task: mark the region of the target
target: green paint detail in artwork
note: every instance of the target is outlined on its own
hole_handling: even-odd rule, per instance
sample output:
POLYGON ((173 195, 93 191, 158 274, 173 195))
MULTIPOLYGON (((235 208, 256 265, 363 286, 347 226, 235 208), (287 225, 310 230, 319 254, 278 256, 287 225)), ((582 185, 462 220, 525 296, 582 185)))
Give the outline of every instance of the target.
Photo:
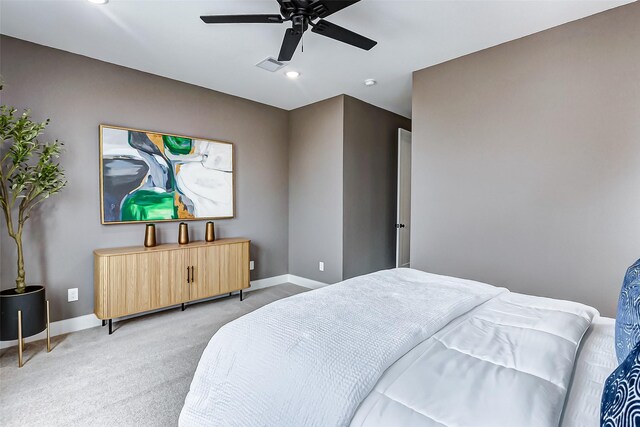
POLYGON ((192 145, 192 139, 188 138, 184 138, 175 136, 166 135, 162 135, 163 141, 166 149, 168 149, 171 154, 176 155, 186 155, 191 153, 192 145))
POLYGON ((174 192, 163 193, 149 190, 138 190, 128 195, 123 204, 121 210, 121 221, 137 221, 160 220, 176 219, 178 217, 177 213, 177 209, 174 203, 174 192))

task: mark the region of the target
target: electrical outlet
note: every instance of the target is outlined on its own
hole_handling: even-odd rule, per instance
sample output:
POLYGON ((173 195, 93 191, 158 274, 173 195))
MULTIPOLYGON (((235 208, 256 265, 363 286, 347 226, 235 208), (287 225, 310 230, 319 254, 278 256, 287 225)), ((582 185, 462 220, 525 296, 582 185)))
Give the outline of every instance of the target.
POLYGON ((254 270, 255 266, 254 261, 250 261, 250 270, 254 270))
POLYGON ((319 262, 319 271, 324 271, 324 262, 320 261, 322 262, 319 262))
POLYGON ((68 289, 68 302, 78 301, 78 288, 70 288, 72 289, 68 289))

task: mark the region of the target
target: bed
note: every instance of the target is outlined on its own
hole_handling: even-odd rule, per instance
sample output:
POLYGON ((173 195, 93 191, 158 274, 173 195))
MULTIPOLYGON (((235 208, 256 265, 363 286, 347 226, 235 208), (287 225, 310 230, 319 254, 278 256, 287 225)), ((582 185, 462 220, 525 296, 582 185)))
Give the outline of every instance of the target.
POLYGON ((595 309, 578 303, 523 295, 482 283, 406 269, 393 269, 370 274, 272 303, 222 327, 211 340, 201 358, 180 416, 180 426, 408 426, 598 426, 600 396, 605 378, 615 367, 612 320, 601 318, 595 309))

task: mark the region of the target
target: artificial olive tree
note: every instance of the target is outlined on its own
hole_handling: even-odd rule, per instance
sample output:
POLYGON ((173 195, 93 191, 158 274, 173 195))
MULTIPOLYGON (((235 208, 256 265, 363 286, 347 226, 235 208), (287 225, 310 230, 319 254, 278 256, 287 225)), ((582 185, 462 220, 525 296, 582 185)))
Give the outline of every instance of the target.
POLYGON ((13 107, 2 105, 0 109, 0 203, 5 219, 8 234, 15 241, 17 248, 17 267, 16 292, 25 293, 25 274, 23 244, 22 240, 24 227, 34 208, 52 195, 60 192, 66 184, 64 172, 57 161, 62 149, 63 144, 58 141, 50 142, 40 142, 38 138, 49 123, 49 119, 43 122, 32 121, 30 109, 20 113, 13 107))

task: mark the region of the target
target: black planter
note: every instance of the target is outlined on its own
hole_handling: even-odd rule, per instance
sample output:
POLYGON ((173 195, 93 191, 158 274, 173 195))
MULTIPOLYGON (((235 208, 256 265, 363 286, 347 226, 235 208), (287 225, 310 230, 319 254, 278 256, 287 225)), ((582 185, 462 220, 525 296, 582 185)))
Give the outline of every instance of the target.
POLYGON ((41 332, 46 329, 46 303, 45 288, 42 286, 27 286, 24 293, 17 293, 15 289, 4 290, 0 292, 0 341, 15 340, 18 338, 18 311, 22 310, 22 333, 23 339, 41 332))

